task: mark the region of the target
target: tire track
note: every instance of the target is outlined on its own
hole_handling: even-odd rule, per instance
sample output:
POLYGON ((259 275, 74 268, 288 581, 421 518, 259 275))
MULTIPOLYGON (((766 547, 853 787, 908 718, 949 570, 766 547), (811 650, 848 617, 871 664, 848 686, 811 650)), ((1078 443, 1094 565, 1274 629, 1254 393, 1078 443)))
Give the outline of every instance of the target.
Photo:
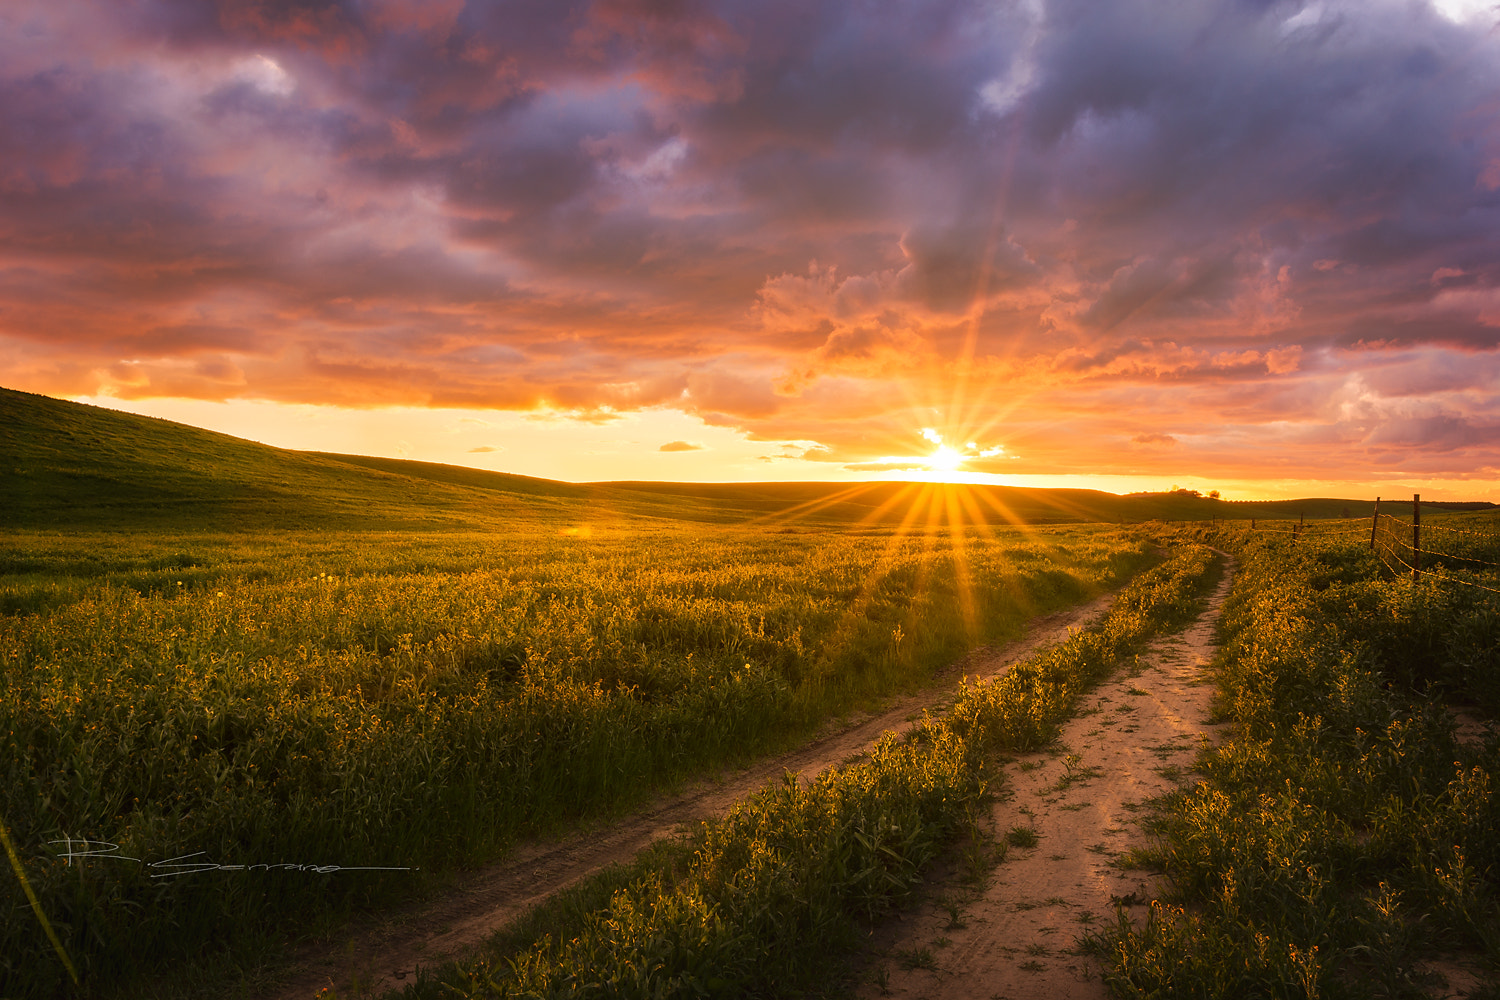
POLYGON ((1009 795, 995 805, 989 821, 1001 842, 1014 830, 1006 858, 980 890, 944 885, 937 905, 880 928, 870 949, 869 974, 856 995, 861 998, 941 996, 948 1000, 1108 1000, 1096 959, 1079 952, 1076 940, 1097 923, 1109 920, 1119 902, 1139 921, 1158 891, 1155 879, 1117 864, 1124 853, 1147 842, 1139 823, 1144 802, 1189 781, 1194 750, 1218 739, 1208 720, 1213 689, 1205 669, 1216 653, 1215 628, 1233 576, 1234 559, 1219 551, 1226 560, 1224 574, 1200 616, 1180 632, 1157 638, 1132 668, 1122 664, 1113 677, 1088 693, 1052 748, 1016 758, 1006 769, 1009 795))
POLYGON ((906 732, 924 709, 940 709, 951 697, 960 676, 994 677, 1045 644, 1065 639, 1070 629, 1082 628, 1103 615, 1113 598, 1112 594, 1029 621, 1023 637, 995 648, 980 647, 941 672, 933 688, 894 701, 887 710, 846 724, 798 749, 713 780, 701 780, 631 816, 599 828, 585 829, 556 840, 522 845, 498 862, 467 874, 459 888, 420 904, 346 926, 333 940, 305 947, 277 977, 282 984, 264 994, 274 1000, 308 1000, 329 987, 343 997, 378 994, 410 983, 418 966, 431 967, 473 951, 503 926, 549 896, 610 865, 631 860, 652 842, 676 835, 700 821, 725 814, 734 803, 790 771, 808 780, 867 751, 885 731, 906 732))

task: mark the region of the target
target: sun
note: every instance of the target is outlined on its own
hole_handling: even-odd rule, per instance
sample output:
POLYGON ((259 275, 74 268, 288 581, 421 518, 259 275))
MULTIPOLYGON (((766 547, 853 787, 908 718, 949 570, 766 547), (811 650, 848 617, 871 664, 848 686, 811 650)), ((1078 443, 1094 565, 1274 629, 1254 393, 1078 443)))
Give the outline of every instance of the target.
POLYGON ((929 454, 916 460, 933 472, 949 474, 957 473, 967 463, 976 459, 988 459, 1002 454, 1006 451, 1003 446, 982 447, 972 440, 962 447, 956 447, 945 443, 944 437, 936 428, 925 427, 920 430, 921 437, 935 446, 935 450, 929 454))
POLYGON ((966 461, 967 455, 945 444, 939 446, 937 450, 925 459, 929 467, 936 471, 947 472, 955 472, 966 461))

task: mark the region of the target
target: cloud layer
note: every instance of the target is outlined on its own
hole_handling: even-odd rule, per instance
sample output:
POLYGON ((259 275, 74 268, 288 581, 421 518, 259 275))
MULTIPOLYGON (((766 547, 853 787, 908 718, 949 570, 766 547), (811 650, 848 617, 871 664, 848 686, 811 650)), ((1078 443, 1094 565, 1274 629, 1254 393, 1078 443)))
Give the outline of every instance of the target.
POLYGON ((0 372, 8 385, 55 393, 570 411, 593 420, 641 407, 673 407, 772 442, 797 442, 802 459, 875 468, 930 453, 930 428, 974 471, 1356 478, 1431 476, 1500 479, 1500 46, 1490 18, 1398 0, 1157 2, 911 0, 895 5, 734 0, 344 0, 133 0, 117 3, 37 0, 0 9, 0 372))

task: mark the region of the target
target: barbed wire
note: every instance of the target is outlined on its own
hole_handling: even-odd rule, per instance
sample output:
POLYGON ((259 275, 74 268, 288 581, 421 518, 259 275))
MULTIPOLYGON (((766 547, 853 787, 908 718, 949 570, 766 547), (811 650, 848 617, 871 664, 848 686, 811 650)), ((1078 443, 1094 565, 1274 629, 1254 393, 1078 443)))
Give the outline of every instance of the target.
MULTIPOLYGON (((1477 531, 1469 529, 1451 527, 1438 522, 1424 521, 1420 526, 1424 531, 1429 530, 1445 531, 1451 533, 1465 535, 1500 543, 1500 530, 1492 531, 1477 531)), ((1376 516, 1382 519, 1388 519, 1395 523, 1408 527, 1412 527, 1414 522, 1391 514, 1382 513, 1376 516)))
MULTIPOLYGON (((1442 567, 1433 566, 1423 569, 1419 569, 1405 559, 1391 546, 1377 546, 1376 553, 1383 566, 1395 576, 1402 576, 1406 575, 1391 566, 1387 558, 1394 560, 1411 573, 1414 579, 1424 577, 1443 583, 1458 584, 1500 595, 1500 589, 1479 582, 1452 576, 1442 571, 1442 567)), ((1423 550, 1423 554, 1431 554, 1427 550, 1423 550)))
POLYGON ((1436 530, 1482 538, 1500 543, 1500 527, 1495 531, 1478 531, 1462 528, 1456 528, 1439 523, 1425 523, 1421 526, 1426 530, 1436 530))
POLYGON ((1416 574, 1420 574, 1421 571, 1416 568, 1412 563, 1408 562, 1392 548, 1388 548, 1383 550, 1393 559, 1406 569, 1416 574))
POLYGON ((1471 556, 1459 555, 1429 548, 1424 545, 1421 550, 1424 556, 1430 555, 1436 557, 1466 561, 1494 567, 1500 568, 1500 563, 1471 556))
POLYGON ((1428 574, 1424 572, 1424 575, 1430 575, 1435 579, 1444 583, 1455 583, 1500 595, 1500 589, 1487 586, 1483 584, 1456 577, 1452 577, 1438 573, 1428 574))
POLYGON ((1453 583, 1499 595, 1500 589, 1482 583, 1448 575, 1440 561, 1453 560, 1500 569, 1500 563, 1472 555, 1463 555, 1426 546, 1419 549, 1414 545, 1416 529, 1438 530, 1500 543, 1500 531, 1494 533, 1455 528, 1435 523, 1420 524, 1386 513, 1373 512, 1370 518, 1321 519, 1311 522, 1286 518, 1244 518, 1210 522, 1224 528, 1235 527, 1260 534, 1290 536, 1296 541, 1325 542, 1340 538, 1370 534, 1370 545, 1383 568, 1398 578, 1409 573, 1416 578, 1425 576, 1443 583, 1453 583), (1418 569, 1415 564, 1417 553, 1435 562, 1424 569, 1418 569), (1413 554, 1411 561, 1402 555, 1402 551, 1413 554))
MULTIPOLYGON (((1394 558, 1396 545, 1409 552, 1417 551, 1408 537, 1418 528, 1482 539, 1500 544, 1500 531, 1490 532, 1456 528, 1438 523, 1419 524, 1388 513, 1373 512, 1371 517, 1320 519, 1310 522, 1302 520, 1294 522, 1289 518, 1240 518, 1209 521, 1214 527, 1235 528, 1273 535, 1288 535, 1295 539, 1321 541, 1352 536, 1363 537, 1367 530, 1371 531, 1372 545, 1379 547, 1383 541, 1394 558)), ((1460 554, 1426 545, 1420 551, 1436 560, 1451 560, 1500 569, 1500 562, 1469 554, 1460 554)), ((1401 558, 1400 563, 1410 569, 1412 564, 1401 558)))
MULTIPOLYGON (((1439 558, 1465 561, 1484 566, 1500 568, 1500 562, 1473 555, 1466 555, 1435 548, 1430 545, 1422 545, 1421 550, 1424 554, 1439 558)), ((1391 523, 1384 527, 1391 536, 1397 536, 1396 524, 1405 529, 1415 529, 1414 525, 1396 518, 1390 518, 1391 523)), ((1408 550, 1413 549, 1413 543, 1402 537, 1401 544, 1408 550)), ((1425 530, 1430 529, 1430 525, 1420 525, 1425 530)), ((1480 535, 1478 533, 1464 532, 1464 534, 1480 535)), ((1500 536, 1495 536, 1495 541, 1500 542, 1500 536)), ((1380 526, 1377 522, 1377 536, 1380 526)), ((1390 515, 1379 515, 1383 518, 1390 515)), ((1405 531, 1399 533, 1405 535, 1405 531)))

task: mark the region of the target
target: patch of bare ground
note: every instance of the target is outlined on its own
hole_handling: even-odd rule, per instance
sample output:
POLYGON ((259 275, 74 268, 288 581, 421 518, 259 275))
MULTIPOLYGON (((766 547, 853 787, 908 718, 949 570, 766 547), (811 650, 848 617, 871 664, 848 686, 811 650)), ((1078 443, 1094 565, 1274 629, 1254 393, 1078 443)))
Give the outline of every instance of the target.
POLYGON ((1483 719, 1474 708, 1466 706, 1448 705, 1446 710, 1454 725, 1455 736, 1461 744, 1472 746, 1480 744, 1496 729, 1495 721, 1483 719))
POLYGON ((1014 759, 1007 767, 1010 794, 994 806, 990 819, 997 846, 1006 856, 979 889, 957 882, 932 888, 936 902, 872 933, 869 964, 857 995, 865 1000, 886 996, 956 1000, 1101 1000, 1107 996, 1096 960, 1079 949, 1078 939, 1097 922, 1113 918, 1117 902, 1140 919, 1159 888, 1149 875, 1119 865, 1128 850, 1145 844, 1142 804, 1191 779, 1190 768, 1199 746, 1217 741, 1209 719, 1213 687, 1205 669, 1215 654, 1214 628, 1232 576, 1231 561, 1199 619, 1180 633, 1163 638, 1087 696, 1053 748, 1014 759))
POLYGON ((260 992, 277 1000, 306 1000, 329 988, 342 998, 377 995, 412 981, 418 966, 431 967, 474 951, 495 932, 549 896, 610 865, 629 861, 654 841, 678 835, 701 820, 725 814, 733 804, 790 770, 807 780, 866 751, 886 731, 905 732, 925 709, 938 710, 950 698, 959 675, 993 678, 1043 645, 1066 639, 1069 630, 1085 626, 1105 613, 1113 594, 1033 620, 1022 638, 995 648, 980 647, 941 673, 939 684, 917 694, 892 700, 884 711, 841 722, 803 748, 710 781, 699 781, 627 818, 552 841, 525 844, 495 864, 464 874, 454 890, 416 906, 355 923, 302 950, 290 967, 272 975, 280 984, 260 992))

